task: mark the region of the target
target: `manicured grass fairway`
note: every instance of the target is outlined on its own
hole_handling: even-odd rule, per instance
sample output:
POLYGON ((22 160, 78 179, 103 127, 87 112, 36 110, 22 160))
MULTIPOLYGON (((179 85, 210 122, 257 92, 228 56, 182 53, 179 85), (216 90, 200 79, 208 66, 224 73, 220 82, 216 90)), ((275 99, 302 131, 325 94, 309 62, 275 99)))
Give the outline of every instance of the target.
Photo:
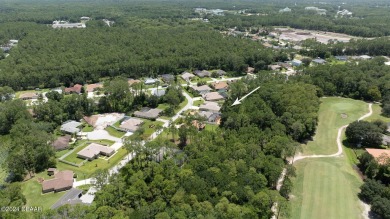
POLYGON ((322 158, 308 159, 297 162, 296 166, 297 170, 297 176, 293 182, 294 184, 291 201, 291 218, 303 218, 307 219, 314 218, 318 219, 341 218, 361 218, 362 207, 357 196, 361 182, 357 175, 344 157, 342 158, 322 158))
POLYGON ((307 145, 302 146, 304 155, 321 154, 332 154, 337 152, 337 146, 336 142, 337 134, 338 130, 341 126, 346 125, 356 120, 363 115, 368 112, 368 104, 362 101, 355 100, 343 98, 333 97, 326 98, 322 98, 320 107, 319 112, 319 120, 317 128, 316 134, 313 139, 313 141, 309 141, 307 145), (343 113, 347 114, 347 118, 342 118, 341 115, 343 113))
POLYGON ((373 104, 372 106, 373 112, 372 116, 369 117, 364 120, 369 121, 373 121, 378 120, 378 119, 383 121, 386 122, 390 122, 390 118, 385 117, 381 115, 382 106, 381 108, 380 104, 373 104))
MULTIPOLYGON (((362 181, 352 167, 351 162, 345 153, 345 146, 343 156, 339 157, 325 158, 308 158, 294 163, 297 170, 297 177, 293 179, 294 186, 291 195, 291 218, 314 218, 318 219, 339 218, 361 218, 362 207, 357 196, 362 181)), ((337 146, 336 141, 338 128, 351 122, 356 120, 363 115, 368 112, 368 104, 363 102, 349 99, 332 97, 333 98, 321 98, 322 103, 319 112, 319 123, 314 140, 303 146, 303 151, 305 155, 312 154, 332 154, 337 152, 337 146), (349 117, 342 119, 340 113, 346 113, 349 117)))

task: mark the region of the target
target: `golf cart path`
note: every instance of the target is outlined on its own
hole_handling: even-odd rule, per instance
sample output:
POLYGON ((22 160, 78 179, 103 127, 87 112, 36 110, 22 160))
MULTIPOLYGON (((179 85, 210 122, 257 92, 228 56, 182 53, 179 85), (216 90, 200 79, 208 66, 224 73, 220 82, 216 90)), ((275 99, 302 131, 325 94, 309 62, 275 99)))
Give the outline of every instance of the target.
MULTIPOLYGON (((296 161, 308 158, 316 158, 333 157, 337 157, 343 154, 343 145, 341 139, 343 131, 348 127, 348 125, 344 125, 338 129, 338 133, 336 141, 337 142, 338 150, 336 153, 328 155, 309 155, 303 156, 299 155, 290 160, 289 163, 292 164, 296 161)), ((287 172, 286 168, 284 168, 277 182, 276 188, 278 192, 283 184, 285 176, 287 172)), ((363 207, 363 211, 362 216, 365 218, 369 218, 369 216, 370 206, 365 203, 361 201, 360 202, 363 207)), ((362 120, 372 115, 373 111, 372 110, 372 103, 369 103, 369 112, 359 118, 358 121, 362 120)), ((276 219, 277 210, 277 206, 279 205, 275 201, 271 209, 274 213, 274 215, 271 219, 276 219)))
MULTIPOLYGON (((336 141, 337 142, 338 150, 336 153, 329 155, 316 155, 298 156, 293 158, 290 162, 290 164, 294 162, 295 161, 301 160, 307 158, 315 158, 332 157, 336 157, 342 155, 343 151, 343 146, 341 138, 343 132, 348 126, 349 125, 344 125, 338 129, 338 133, 336 141)), ((358 121, 362 120, 372 115, 373 111, 372 110, 372 103, 370 103, 369 106, 369 112, 358 119, 358 121)))

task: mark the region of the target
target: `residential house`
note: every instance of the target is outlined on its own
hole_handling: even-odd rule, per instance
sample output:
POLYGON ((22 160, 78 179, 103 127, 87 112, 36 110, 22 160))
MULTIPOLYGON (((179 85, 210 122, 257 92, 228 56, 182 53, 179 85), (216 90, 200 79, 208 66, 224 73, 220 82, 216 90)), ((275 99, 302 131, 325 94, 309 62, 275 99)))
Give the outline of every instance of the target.
POLYGON ((139 83, 142 81, 133 79, 128 79, 128 83, 130 87, 132 85, 138 83, 139 83))
POLYGON ((166 90, 162 89, 155 89, 153 92, 153 94, 154 96, 161 97, 165 95, 166 94, 166 90))
POLYGON ((69 146, 69 144, 71 140, 71 136, 69 135, 64 135, 66 136, 61 136, 56 139, 52 144, 53 148, 57 151, 63 150, 68 148, 69 146))
POLYGON ((75 134, 79 132, 80 132, 80 128, 77 128, 82 125, 82 123, 72 120, 68 121, 66 121, 66 122, 62 124, 60 130, 65 133, 71 134, 75 134))
POLYGON ((187 72, 183 72, 181 76, 183 80, 188 81, 190 81, 194 76, 195 78, 195 75, 191 73, 187 72))
POLYGON ((83 190, 82 190, 75 188, 71 188, 68 192, 61 197, 58 201, 51 206, 51 209, 56 209, 64 205, 68 204, 70 205, 83 204, 82 200, 80 198, 83 194, 83 190))
POLYGON ((199 106, 199 110, 203 111, 218 112, 219 112, 221 108, 218 104, 219 103, 215 102, 206 101, 201 105, 199 106))
POLYGON ((146 86, 147 85, 151 85, 156 83, 158 81, 156 79, 148 78, 146 78, 144 82, 146 86))
POLYGON ((163 112, 163 110, 155 108, 156 109, 146 108, 146 107, 138 111, 134 112, 134 116, 141 118, 150 119, 155 119, 159 117, 161 112, 163 112))
POLYGON ((202 71, 196 70, 194 73, 199 77, 201 78, 206 77, 210 77, 211 75, 212 74, 208 71, 204 70, 202 71))
POLYGON ((39 95, 37 93, 33 92, 28 92, 21 94, 19 97, 19 99, 25 100, 38 99, 39 95))
POLYGON ((390 146, 390 136, 386 135, 382 135, 382 144, 386 146, 390 146))
POLYGON ((90 17, 84 16, 80 18, 80 20, 85 21, 89 21, 90 19, 90 17))
POLYGON ((66 94, 74 93, 79 94, 81 93, 82 89, 83 86, 79 84, 74 85, 73 87, 65 88, 65 90, 64 90, 66 94))
POLYGON ((220 69, 218 70, 216 70, 215 73, 217 73, 220 77, 226 75, 226 72, 220 69))
POLYGON ((192 86, 191 88, 195 91, 201 95, 208 93, 213 90, 207 85, 203 85, 201 86, 192 86))
POLYGON ((325 64, 326 62, 326 60, 319 58, 317 58, 311 61, 315 64, 325 64))
POLYGON ((104 129, 108 126, 113 124, 118 121, 124 118, 125 114, 121 113, 104 113, 106 114, 102 114, 92 115, 88 117, 86 116, 83 117, 83 120, 91 126, 95 128, 96 129, 100 130, 104 129))
POLYGON ((281 69, 281 66, 279 65, 268 65, 268 69, 272 70, 273 71, 277 71, 281 69))
POLYGON ((254 73, 255 68, 251 67, 248 67, 247 69, 247 73, 254 73))
POLYGON ((202 95, 205 100, 208 101, 216 101, 225 99, 224 95, 223 97, 219 92, 209 92, 211 93, 207 93, 202 95))
POLYGON ((280 8, 279 13, 287 13, 293 11, 289 8, 287 7, 283 9, 281 9, 280 8))
POLYGON ((294 61, 293 59, 291 63, 292 65, 293 66, 297 67, 302 65, 302 61, 294 59, 294 61))
POLYGON ((95 159, 100 155, 101 155, 109 157, 114 154, 115 150, 113 148, 95 143, 92 143, 88 145, 88 146, 77 153, 77 157, 81 158, 82 159, 86 159, 90 160, 90 161, 95 159))
POLYGON ((213 112, 207 111, 200 111, 198 114, 206 119, 206 122, 212 124, 220 124, 221 119, 221 115, 222 114, 213 112))
POLYGON ((70 23, 66 21, 53 21, 52 27, 55 28, 86 28, 86 25, 83 23, 70 23))
POLYGON ((45 179, 42 183, 42 193, 45 193, 55 191, 53 192, 58 192, 71 189, 73 186, 73 175, 74 175, 73 171, 67 170, 63 170, 65 171, 56 172, 58 173, 54 174, 54 179, 46 180, 45 179))
POLYGON ((348 60, 348 56, 335 56, 335 59, 339 61, 347 61, 348 60))
POLYGON ((170 74, 165 74, 161 75, 162 80, 165 82, 170 82, 174 81, 174 75, 170 74))
POLYGON ((128 132, 134 132, 138 130, 144 122, 145 121, 135 118, 128 118, 128 119, 122 122, 119 127, 124 130, 128 132))
POLYGON ((389 162, 390 156, 390 150, 384 149, 380 149, 366 148, 366 150, 369 154, 373 156, 378 163, 379 164, 387 164, 385 163, 389 162))
POLYGON ((363 60, 368 60, 372 59, 372 57, 367 55, 362 55, 358 57, 363 60))
POLYGON ((228 85, 227 82, 223 81, 218 81, 220 82, 214 82, 211 84, 214 89, 218 91, 219 90, 224 90, 228 89, 228 85))
POLYGON ((95 90, 99 88, 103 88, 103 84, 99 83, 94 83, 96 84, 87 84, 86 87, 86 92, 91 93, 89 92, 94 92, 95 90))

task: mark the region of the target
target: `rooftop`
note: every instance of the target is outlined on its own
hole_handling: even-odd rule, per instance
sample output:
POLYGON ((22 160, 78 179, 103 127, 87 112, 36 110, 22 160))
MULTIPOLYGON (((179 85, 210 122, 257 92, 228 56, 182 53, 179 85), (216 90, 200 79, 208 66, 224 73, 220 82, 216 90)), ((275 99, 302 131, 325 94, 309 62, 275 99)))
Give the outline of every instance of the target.
POLYGON ((133 114, 137 117, 151 119, 156 119, 160 114, 163 110, 155 108, 156 109, 144 108, 142 109, 140 110, 142 111, 137 111, 133 114))
POLYGON ((220 111, 220 107, 221 108, 218 104, 219 103, 206 101, 200 106, 199 107, 200 110, 210 111, 214 111, 216 112, 220 111))
POLYGON ((52 144, 52 145, 55 149, 56 150, 61 150, 66 149, 69 145, 70 139, 71 141, 71 136, 69 135, 65 135, 67 136, 61 136, 56 139, 52 144))
POLYGON ((96 84, 90 84, 86 85, 86 91, 88 92, 92 92, 96 89, 99 88, 103 88, 103 84, 99 83, 94 83, 96 84))
POLYGON ((203 95, 203 98, 208 101, 215 101, 225 99, 224 96, 223 96, 218 92, 209 92, 211 93, 207 93, 203 95))
POLYGON ((77 153, 78 156, 81 156, 85 158, 92 159, 102 153, 105 154, 111 154, 115 151, 113 148, 105 146, 95 143, 91 143, 85 148, 77 153))
POLYGON ((78 127, 82 125, 82 123, 72 120, 68 121, 62 124, 60 130, 68 133, 75 133, 80 132, 80 129, 78 127))
POLYGON ((390 157, 390 150, 382 149, 380 149, 366 148, 366 151, 370 154, 376 159, 379 164, 385 164, 390 157))
POLYGON ((211 91, 212 89, 207 85, 204 85, 200 86, 193 86, 192 89, 194 89, 196 91, 211 91))
POLYGON ((140 126, 143 122, 142 120, 135 118, 130 118, 125 121, 121 123, 120 128, 125 129, 127 131, 135 132, 140 126))
POLYGON ((223 81, 219 81, 221 82, 216 82, 212 83, 212 86, 216 89, 214 90, 227 89, 228 87, 228 86, 227 82, 223 81))
POLYGON ((54 190, 55 191, 64 189, 73 186, 73 171, 68 170, 64 170, 54 174, 54 179, 46 180, 42 182, 42 190, 45 191, 50 191, 54 190))

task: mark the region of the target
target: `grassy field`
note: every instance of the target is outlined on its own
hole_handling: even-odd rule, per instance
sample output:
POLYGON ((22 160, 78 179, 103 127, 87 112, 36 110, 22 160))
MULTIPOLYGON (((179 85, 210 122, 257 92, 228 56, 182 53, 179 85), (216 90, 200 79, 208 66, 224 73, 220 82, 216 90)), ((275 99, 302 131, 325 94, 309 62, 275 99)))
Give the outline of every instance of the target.
POLYGON ((39 178, 49 179, 50 177, 45 173, 47 172, 42 172, 40 173, 35 175, 35 177, 29 180, 22 183, 22 192, 26 198, 27 202, 26 205, 29 206, 38 206, 43 208, 44 209, 50 209, 50 208, 60 197, 66 193, 66 191, 61 192, 57 193, 52 192, 44 194, 42 194, 42 187, 40 183, 36 180, 39 178))
POLYGON ((88 125, 86 125, 82 130, 82 132, 92 132, 94 129, 92 126, 88 125))
POLYGON ((363 115, 368 112, 368 104, 362 101, 355 100, 343 98, 333 97, 323 98, 322 97, 319 112, 319 120, 317 128, 316 134, 313 139, 313 141, 309 141, 307 145, 302 146, 303 150, 303 154, 307 155, 316 154, 332 154, 337 152, 337 148, 336 139, 338 130, 341 126, 346 125, 356 120, 363 115), (342 118, 341 114, 346 114, 348 118, 342 118))
POLYGON ((370 121, 381 120, 389 123, 390 122, 390 118, 385 117, 381 115, 381 111, 382 109, 380 105, 381 104, 373 104, 372 107, 373 111, 373 115, 365 119, 366 121, 370 121))
MULTIPOLYGON (((352 166, 356 161, 356 157, 355 152, 351 149, 344 147, 343 157, 321 158, 310 158, 299 161, 294 164, 297 170, 297 176, 293 180, 293 189, 291 193, 291 218, 314 218, 318 219, 327 218, 362 218, 361 214, 363 210, 357 195, 362 181, 357 173, 352 166)), ((338 128, 351 122, 356 120, 363 115, 368 112, 368 104, 363 102, 349 99, 331 97, 333 98, 323 98, 319 113, 319 123, 314 140, 303 146, 303 150, 304 154, 331 154, 337 152, 337 148, 336 141, 338 128), (342 113, 347 114, 346 118, 341 117, 342 113)))
POLYGON ((294 186, 292 193, 291 204, 291 218, 314 218, 318 219, 339 218, 361 218, 362 207, 360 205, 357 195, 359 191, 359 187, 362 183, 345 158, 319 158, 314 159, 308 159, 297 162, 296 166, 297 170, 297 177, 293 180, 294 186))
POLYGON ((105 130, 112 136, 119 138, 123 137, 125 133, 126 132, 119 131, 114 128, 110 126, 107 126, 105 130))
POLYGON ((204 103, 204 100, 202 99, 200 100, 198 100, 194 101, 193 105, 195 106, 199 106, 204 103))

